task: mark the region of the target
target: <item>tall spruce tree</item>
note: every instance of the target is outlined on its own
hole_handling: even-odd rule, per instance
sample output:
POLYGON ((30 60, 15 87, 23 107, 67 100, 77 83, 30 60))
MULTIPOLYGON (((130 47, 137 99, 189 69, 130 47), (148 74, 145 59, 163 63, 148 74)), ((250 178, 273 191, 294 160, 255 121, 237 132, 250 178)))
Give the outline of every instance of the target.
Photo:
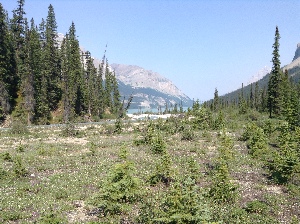
POLYGON ((260 91, 260 111, 262 112, 266 112, 268 108, 267 106, 268 106, 267 90, 265 85, 260 91))
POLYGON ((43 62, 45 66, 44 70, 47 82, 47 86, 48 106, 51 111, 57 109, 57 105, 61 97, 61 90, 59 86, 60 80, 60 72, 61 72, 58 47, 57 38, 57 25, 53 6, 50 4, 48 8, 48 15, 46 21, 45 37, 46 39, 44 53, 44 60, 43 62))
POLYGON ((259 89, 258 82, 255 83, 254 96, 254 107, 257 111, 259 108, 259 89))
POLYGON ((48 8, 48 14, 45 22, 43 19, 39 27, 40 35, 40 40, 42 48, 42 52, 41 56, 42 66, 41 68, 39 98, 37 107, 37 111, 40 123, 48 123, 51 119, 51 111, 57 109, 57 105, 61 97, 61 89, 59 85, 60 81, 61 72, 58 46, 57 39, 57 25, 53 6, 50 4, 48 8))
POLYGON ((27 123, 28 125, 32 124, 34 113, 35 107, 34 86, 34 70, 36 69, 34 64, 33 63, 35 59, 33 59, 33 55, 30 54, 37 49, 31 49, 37 47, 32 45, 33 35, 32 37, 31 32, 28 27, 27 22, 26 24, 25 43, 24 47, 24 51, 25 57, 24 56, 23 75, 21 84, 21 88, 20 88, 22 96, 23 101, 21 106, 22 106, 24 110, 27 115, 27 123))
POLYGON ((98 96, 97 92, 95 91, 96 85, 95 86, 96 82, 97 71, 94 65, 90 52, 86 52, 85 67, 83 85, 82 91, 84 92, 84 103, 86 111, 85 112, 90 116, 95 115, 96 99, 98 96))
POLYGON ((214 111, 218 111, 219 107, 219 100, 218 91, 216 87, 215 89, 214 96, 213 105, 213 109, 214 111))
POLYGON ((249 102, 250 100, 249 104, 250 108, 252 108, 253 110, 254 106, 254 97, 253 86, 251 82, 250 89, 250 93, 249 102))
POLYGON ((66 124, 74 113, 73 110, 71 103, 72 92, 73 92, 70 84, 69 67, 68 59, 69 57, 68 52, 69 54, 69 42, 68 33, 63 40, 61 46, 60 53, 61 63, 62 87, 62 94, 63 114, 63 119, 66 124))
POLYGON ((112 110, 113 103, 112 100, 112 73, 109 69, 109 66, 108 61, 106 58, 105 73, 105 85, 104 92, 104 110, 106 110, 110 112, 111 114, 112 110))
POLYGON ((27 55, 25 43, 26 28, 27 22, 25 15, 24 7, 25 1, 23 0, 18 0, 18 4, 17 8, 13 12, 13 17, 11 21, 11 28, 13 35, 13 40, 15 49, 16 67, 18 81, 17 88, 18 88, 17 93, 16 105, 13 116, 20 120, 25 121, 25 115, 23 93, 24 93, 23 89, 25 84, 24 83, 28 72, 27 61, 27 55))
POLYGON ((95 104, 96 104, 96 106, 97 116, 102 117, 104 112, 104 94, 103 79, 104 69, 105 71, 104 64, 104 56, 103 59, 101 63, 98 68, 98 73, 96 79, 96 87, 95 89, 96 93, 95 95, 97 96, 95 104))
POLYGON ((123 110, 122 105, 120 99, 121 96, 119 90, 118 82, 116 78, 115 72, 112 72, 112 87, 113 103, 113 113, 117 115, 119 117, 121 117, 123 113, 122 108, 123 110))
POLYGON ((8 27, 8 19, 5 10, 0 2, 0 119, 3 119, 7 115, 8 115, 14 105, 14 100, 16 96, 18 81, 16 71, 15 51, 13 43, 11 34, 8 27))
POLYGON ((69 29, 69 32, 64 39, 61 47, 62 73, 62 83, 63 113, 64 121, 66 122, 74 120, 75 116, 80 114, 83 109, 83 95, 80 84, 82 83, 82 72, 81 57, 80 52, 79 43, 76 37, 76 32, 75 25, 72 21, 72 24, 69 29))
POLYGON ((282 73, 280 66, 281 65, 280 61, 279 48, 280 44, 279 43, 280 36, 278 28, 278 26, 276 26, 275 37, 275 41, 273 45, 273 55, 272 62, 273 64, 271 73, 268 84, 268 90, 267 107, 269 112, 269 116, 271 117, 279 115, 280 111, 280 101, 279 97, 280 93, 280 85, 282 73))
POLYGON ((243 114, 246 113, 247 109, 247 106, 246 101, 244 95, 244 87, 242 82, 241 94, 240 92, 239 97, 239 101, 238 99, 239 105, 239 113, 243 114))
POLYGON ((18 60, 20 56, 20 51, 24 44, 25 40, 25 19, 26 12, 25 14, 24 8, 25 0, 18 0, 17 2, 18 4, 17 9, 13 10, 13 18, 11 22, 11 26, 13 33, 14 40, 16 52, 16 56, 18 60))

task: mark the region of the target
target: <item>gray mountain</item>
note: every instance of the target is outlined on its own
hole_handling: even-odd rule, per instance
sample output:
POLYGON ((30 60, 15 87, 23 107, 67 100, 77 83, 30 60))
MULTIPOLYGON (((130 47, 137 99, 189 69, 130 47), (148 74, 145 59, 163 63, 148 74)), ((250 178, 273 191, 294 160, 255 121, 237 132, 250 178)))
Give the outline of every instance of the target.
POLYGON ((297 48, 295 52, 295 57, 294 55, 293 61, 294 61, 298 58, 300 57, 300 43, 298 43, 297 46, 297 48))
POLYGON ((157 73, 150 70, 147 70, 138 66, 132 65, 110 64, 111 67, 115 72, 117 80, 118 78, 121 94, 127 97, 131 94, 133 95, 133 100, 130 108, 156 108, 159 106, 165 107, 166 103, 169 105, 173 105, 182 103, 183 106, 192 106, 192 100, 174 85, 171 81, 157 73))
MULTIPOLYGON (((164 108, 167 103, 169 107, 176 104, 178 105, 182 103, 182 107, 188 107, 192 105, 192 100, 180 90, 169 80, 157 73, 137 66, 131 65, 111 64, 110 67, 112 71, 115 71, 116 77, 118 81, 120 91, 122 98, 128 99, 131 94, 133 98, 130 108, 134 109, 141 108, 156 108, 160 106, 164 108)), ((61 45, 64 35, 59 32, 57 38, 59 46, 61 45)), ((101 63, 101 60, 97 58, 92 58, 97 69, 101 63)), ((81 51, 84 52, 86 51, 83 46, 80 46, 81 51)))

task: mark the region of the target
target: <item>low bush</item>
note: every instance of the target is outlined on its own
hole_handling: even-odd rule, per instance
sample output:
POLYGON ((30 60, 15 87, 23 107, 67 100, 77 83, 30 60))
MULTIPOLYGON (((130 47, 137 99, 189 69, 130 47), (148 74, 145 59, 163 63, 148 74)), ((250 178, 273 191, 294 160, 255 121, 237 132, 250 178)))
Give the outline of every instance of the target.
POLYGON ((246 204, 245 210, 249 213, 266 214, 267 214, 269 209, 267 205, 263 202, 262 201, 254 200, 255 201, 251 201, 246 204))
POLYGON ((141 189, 141 183, 138 178, 134 177, 135 173, 135 168, 133 163, 127 159, 127 152, 123 149, 119 154, 122 161, 114 166, 110 171, 107 177, 103 183, 99 194, 96 198, 93 203, 97 206, 100 212, 103 216, 120 214, 129 210, 129 205, 140 200, 142 192, 141 189))
POLYGON ((0 154, 0 156, 4 161, 13 162, 13 160, 9 152, 4 152, 0 154))
POLYGON ((62 129, 61 133, 63 137, 74 137, 79 135, 79 131, 77 130, 76 129, 74 124, 72 123, 67 123, 63 129, 62 129))
POLYGON ((13 170, 16 176, 16 177, 20 178, 18 177, 23 177, 27 176, 28 173, 25 167, 24 166, 20 156, 16 156, 18 157, 15 157, 13 161, 14 163, 13 170))
POLYGON ((292 132, 290 128, 288 123, 283 123, 278 129, 281 131, 278 137, 279 149, 274 149, 273 155, 273 159, 269 163, 269 168, 272 177, 274 181, 281 184, 286 183, 293 179, 296 175, 300 173, 300 153, 298 147, 299 142, 295 132, 292 132))
POLYGON ((193 127, 187 126, 186 125, 181 133, 181 140, 191 141, 195 138, 195 134, 192 128, 193 127))
POLYGON ((163 154, 160 159, 157 163, 154 172, 150 175, 149 182, 151 185, 155 185, 158 183, 164 183, 165 185, 169 185, 173 178, 172 175, 173 170, 172 169, 172 162, 169 154, 167 153, 163 154))
POLYGON ((29 132, 29 131, 25 123, 20 121, 16 121, 12 123, 11 127, 9 132, 12 134, 28 134, 29 132))
POLYGON ((204 199, 199 187, 196 185, 194 180, 187 178, 181 182, 177 181, 171 184, 170 188, 164 193, 160 195, 154 199, 152 197, 148 198, 142 207, 138 217, 138 223, 170 223, 168 224, 177 223, 208 223, 211 219, 210 209, 206 203, 205 205, 204 199))

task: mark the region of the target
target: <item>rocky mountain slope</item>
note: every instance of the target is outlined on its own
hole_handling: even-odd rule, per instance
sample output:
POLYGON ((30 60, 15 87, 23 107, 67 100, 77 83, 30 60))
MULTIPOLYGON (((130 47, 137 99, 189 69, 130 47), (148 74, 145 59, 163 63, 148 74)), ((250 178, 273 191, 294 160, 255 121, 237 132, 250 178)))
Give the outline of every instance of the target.
POLYGON ((298 42, 297 47, 294 58, 293 57, 293 61, 294 61, 300 57, 300 42, 299 44, 298 42))
MULTIPOLYGON (((298 44, 295 53, 295 55, 291 63, 286 65, 282 67, 282 71, 288 70, 289 77, 291 77, 294 82, 300 82, 300 44, 298 44)), ((270 72, 264 75, 264 76, 257 80, 259 88, 267 87, 270 74, 270 72)), ((221 97, 221 98, 226 99, 238 99, 238 97, 241 91, 241 89, 236 89, 238 90, 233 91, 222 96, 221 97)), ((251 85, 249 85, 253 82, 250 82, 246 87, 245 85, 243 90, 245 95, 250 95, 251 87, 251 85)), ((265 69, 261 70, 262 71, 265 69)), ((259 76, 261 75, 256 75, 259 76)))
MULTIPOLYGON (((165 107, 167 103, 169 107, 173 106, 177 103, 178 107, 181 103, 183 107, 188 107, 192 105, 192 100, 180 90, 169 80, 157 73, 134 65, 111 64, 111 70, 115 71, 116 77, 118 81, 120 91, 122 98, 128 99, 131 94, 133 98, 130 108, 133 109, 143 108, 144 109, 150 108, 165 107)), ((58 32, 58 45, 60 46, 63 40, 64 35, 58 32)), ((94 64, 97 69, 101 63, 101 59, 94 58, 94 64)), ((84 47, 80 46, 81 51, 84 52, 86 51, 84 47)))
POLYGON ((164 107, 167 102, 169 106, 182 103, 184 107, 185 106, 190 106, 192 103, 191 99, 180 90, 169 80, 157 73, 134 65, 111 64, 111 68, 115 71, 116 77, 119 81, 121 93, 126 96, 127 95, 133 94, 133 98, 132 107, 138 107, 155 108, 159 106, 164 107))
MULTIPOLYGON (((168 107, 174 106, 176 104, 179 106, 181 103, 183 107, 188 107, 192 106, 193 101, 186 95, 180 90, 169 80, 156 72, 151 71, 135 65, 111 64, 110 65, 111 70, 115 72, 118 82, 120 91, 122 98, 128 99, 131 94, 133 97, 130 108, 135 109, 143 108, 142 109, 164 107, 168 104, 168 107)), ((94 63, 97 69, 102 61, 98 58, 94 58, 94 63)), ((81 46, 81 50, 84 51, 84 50, 81 46)))

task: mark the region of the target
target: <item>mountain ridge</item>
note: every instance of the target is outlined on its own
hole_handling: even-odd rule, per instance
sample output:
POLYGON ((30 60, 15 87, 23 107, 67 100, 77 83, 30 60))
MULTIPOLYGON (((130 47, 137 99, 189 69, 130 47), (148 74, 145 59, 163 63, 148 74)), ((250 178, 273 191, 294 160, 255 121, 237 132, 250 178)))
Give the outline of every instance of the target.
MULTIPOLYGON (((192 100, 172 83, 172 81, 164 77, 158 73, 148 70, 136 65, 129 65, 113 63, 109 64, 110 70, 115 72, 116 78, 118 82, 119 86, 119 90, 122 98, 126 98, 127 100, 130 96, 134 96, 130 107, 131 109, 144 108, 150 108, 165 107, 168 103, 168 107, 173 106, 176 104, 184 107, 188 107, 192 105, 192 100)), ((65 36, 61 33, 58 33, 57 38, 59 47, 60 46, 65 36)), ((102 59, 92 57, 96 68, 102 63, 102 59)), ((86 50, 83 46, 79 46, 82 53, 86 52, 86 50)))
POLYGON ((151 71, 135 65, 130 65, 118 64, 114 63, 110 65, 112 69, 115 73, 117 79, 121 85, 120 91, 125 95, 129 94, 130 90, 133 97, 132 108, 137 108, 141 107, 145 108, 150 108, 163 107, 167 104, 170 106, 177 104, 177 105, 182 104, 182 106, 192 106, 192 100, 180 90, 168 79, 156 72, 151 71), (131 89, 124 91, 124 85, 131 89))
MULTIPOLYGON (((297 57, 300 48, 300 44, 298 44, 295 53, 295 55, 292 61, 288 64, 280 68, 283 71, 287 70, 288 72, 289 77, 295 82, 299 82, 300 80, 300 53, 297 57)), ((239 95, 241 91, 241 88, 235 90, 225 94, 221 96, 220 97, 225 100, 231 100, 235 99, 237 100, 239 99, 239 95)), ((270 72, 264 75, 261 79, 257 80, 258 85, 260 89, 266 88, 267 87, 271 71, 270 72)), ((250 95, 251 87, 252 82, 246 86, 243 87, 243 91, 246 97, 250 95)))

